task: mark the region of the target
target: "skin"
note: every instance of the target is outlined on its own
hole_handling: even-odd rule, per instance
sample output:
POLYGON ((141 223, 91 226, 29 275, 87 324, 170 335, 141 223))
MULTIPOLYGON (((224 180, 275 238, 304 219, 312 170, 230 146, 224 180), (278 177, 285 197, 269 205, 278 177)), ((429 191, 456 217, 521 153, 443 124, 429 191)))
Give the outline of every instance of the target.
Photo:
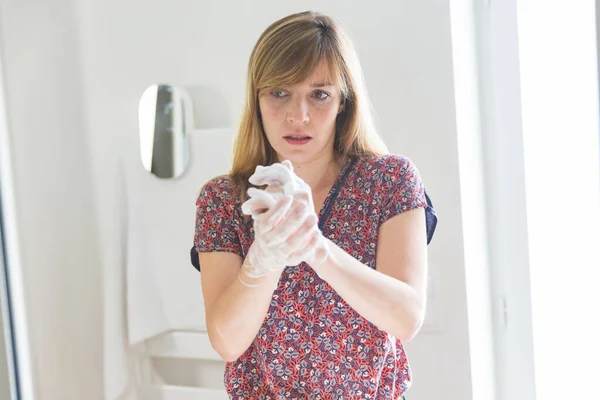
MULTIPOLYGON (((316 244, 319 234, 315 210, 319 210, 327 194, 340 172, 346 160, 334 151, 335 116, 342 110, 339 90, 325 81, 327 66, 322 62, 305 81, 290 87, 259 95, 259 105, 266 136, 278 155, 280 161, 290 160, 297 176, 310 186, 312 202, 282 199, 264 216, 277 215, 279 223, 269 234, 277 238, 286 225, 295 224, 299 228, 286 238, 290 252, 316 244), (302 146, 293 146, 285 141, 284 136, 301 131, 312 137, 310 142, 302 146)), ((422 325, 425 309, 427 260, 424 209, 414 209, 400 214, 386 221, 380 228, 377 248, 376 269, 371 269, 348 254, 334 243, 327 239, 328 256, 322 260, 311 262, 311 267, 357 312, 384 331, 404 341, 412 339, 422 325)), ((215 350, 227 361, 234 361, 250 346, 262 324, 281 273, 272 273, 260 278, 252 279, 240 273, 244 260, 235 253, 199 253, 199 260, 202 267, 202 284, 209 337, 215 350), (244 286, 239 279, 259 286, 251 288, 244 286)))
POLYGON ((294 172, 312 188, 316 205, 315 209, 319 210, 323 201, 346 161, 344 157, 334 152, 335 123, 337 115, 342 111, 342 101, 339 89, 327 81, 329 67, 322 61, 305 81, 293 86, 266 93, 261 93, 259 97, 259 105, 265 133, 269 142, 278 155, 278 161, 289 160, 293 163, 294 172), (310 142, 301 146, 290 145, 283 137, 300 131, 312 137, 310 142))

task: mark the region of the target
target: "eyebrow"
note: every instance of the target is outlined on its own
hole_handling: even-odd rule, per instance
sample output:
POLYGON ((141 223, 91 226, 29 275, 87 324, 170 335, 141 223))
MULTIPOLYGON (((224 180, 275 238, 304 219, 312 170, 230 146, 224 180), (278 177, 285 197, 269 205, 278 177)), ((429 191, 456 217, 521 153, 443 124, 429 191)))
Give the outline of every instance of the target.
POLYGON ((322 87, 329 86, 334 86, 334 84, 332 83, 315 83, 310 86, 315 87, 320 87, 318 88, 322 87))

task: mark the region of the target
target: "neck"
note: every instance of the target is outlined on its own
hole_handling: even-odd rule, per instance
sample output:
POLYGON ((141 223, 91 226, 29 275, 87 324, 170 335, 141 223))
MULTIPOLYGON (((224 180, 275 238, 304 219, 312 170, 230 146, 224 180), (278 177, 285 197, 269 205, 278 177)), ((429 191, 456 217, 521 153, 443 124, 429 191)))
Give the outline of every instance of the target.
POLYGON ((307 162, 301 163, 292 162, 296 175, 308 184, 314 192, 327 189, 332 185, 342 169, 347 159, 339 153, 326 153, 315 158, 307 162))

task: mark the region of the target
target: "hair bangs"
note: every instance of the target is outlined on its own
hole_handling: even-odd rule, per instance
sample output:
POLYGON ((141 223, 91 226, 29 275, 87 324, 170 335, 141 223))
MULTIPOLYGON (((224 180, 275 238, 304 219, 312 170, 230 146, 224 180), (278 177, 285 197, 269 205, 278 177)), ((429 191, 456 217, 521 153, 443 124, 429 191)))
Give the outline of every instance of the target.
POLYGON ((270 49, 268 54, 263 54, 263 68, 257 72, 255 84, 257 94, 283 87, 292 86, 304 81, 310 76, 321 60, 325 60, 328 66, 327 82, 320 82, 334 85, 339 88, 344 97, 347 92, 347 84, 343 67, 343 58, 338 47, 332 39, 319 30, 315 30, 311 35, 300 35, 283 41, 279 36, 278 46, 269 46, 265 42, 265 47, 270 49))

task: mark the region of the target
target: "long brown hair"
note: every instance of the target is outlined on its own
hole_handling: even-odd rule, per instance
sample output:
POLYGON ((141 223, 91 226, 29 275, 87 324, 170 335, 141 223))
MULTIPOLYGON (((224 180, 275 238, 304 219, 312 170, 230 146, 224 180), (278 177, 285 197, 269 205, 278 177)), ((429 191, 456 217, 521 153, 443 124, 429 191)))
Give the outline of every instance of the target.
POLYGON ((287 16, 273 23, 262 33, 251 54, 248 65, 246 96, 245 105, 233 148, 233 164, 229 174, 234 182, 240 189, 242 199, 249 185, 248 180, 258 165, 270 165, 277 161, 275 152, 267 140, 261 121, 258 98, 261 93, 304 81, 322 59, 326 60, 331 76, 331 80, 340 90, 344 110, 337 115, 334 147, 335 151, 349 157, 357 157, 387 153, 387 147, 378 135, 373 124, 370 102, 368 98, 361 67, 353 44, 335 20, 328 16, 317 12, 307 11, 287 16))

